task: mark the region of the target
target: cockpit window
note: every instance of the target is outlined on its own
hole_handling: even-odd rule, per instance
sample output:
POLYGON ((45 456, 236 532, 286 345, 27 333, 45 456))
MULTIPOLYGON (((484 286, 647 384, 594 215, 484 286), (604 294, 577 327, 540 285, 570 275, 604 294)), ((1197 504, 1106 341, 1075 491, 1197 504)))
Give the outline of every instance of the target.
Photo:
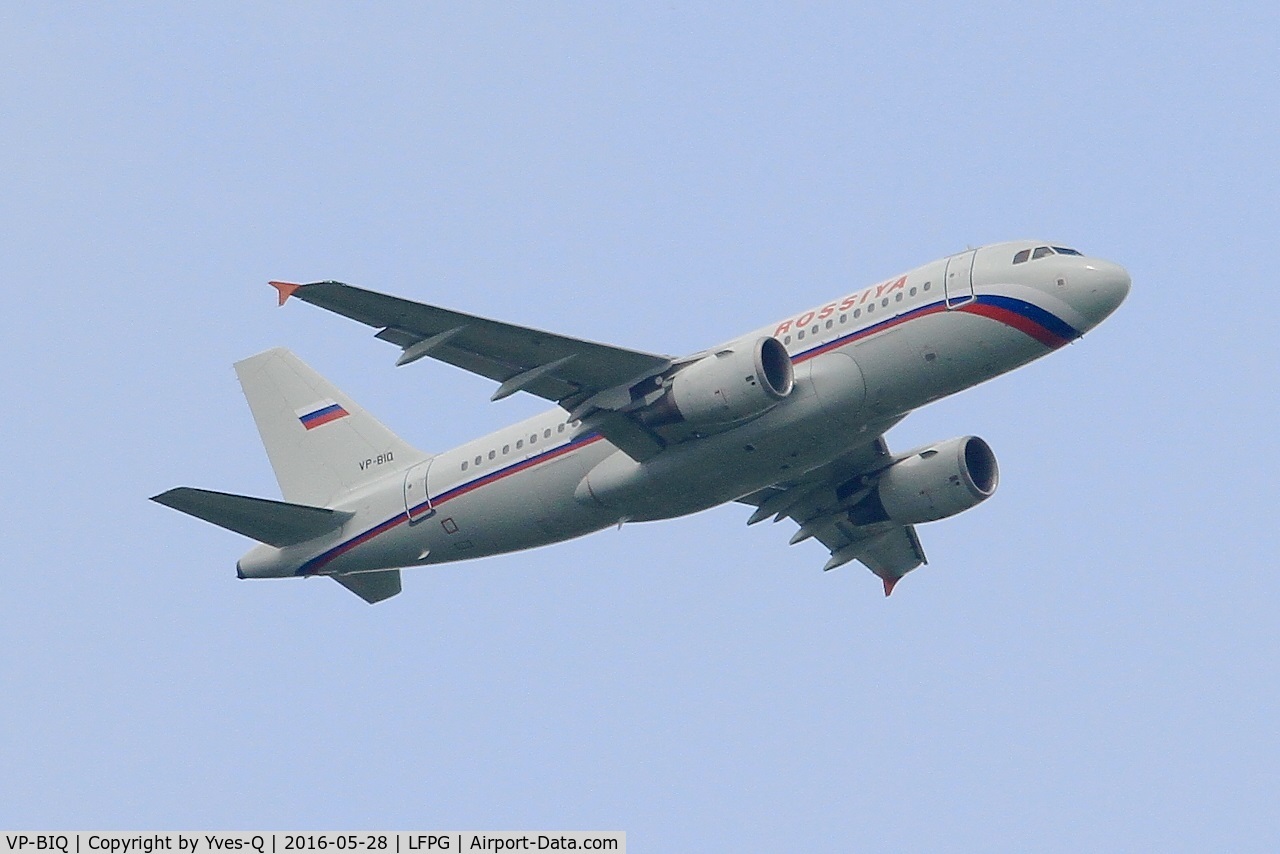
POLYGON ((1017 252, 1013 257, 1012 264, 1018 264, 1023 263, 1029 260, 1035 260, 1055 254, 1069 255, 1074 256, 1082 256, 1082 253, 1074 249, 1063 247, 1058 247, 1040 246, 1033 250, 1029 249, 1024 249, 1017 252))

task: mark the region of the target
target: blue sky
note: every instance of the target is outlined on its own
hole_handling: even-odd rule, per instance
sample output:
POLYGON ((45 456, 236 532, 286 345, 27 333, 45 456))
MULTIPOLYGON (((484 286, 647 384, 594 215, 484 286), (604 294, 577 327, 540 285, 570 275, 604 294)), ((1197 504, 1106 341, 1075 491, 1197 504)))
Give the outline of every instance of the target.
POLYGON ((12 828, 623 828, 634 850, 1207 850, 1275 850, 1280 758, 1275 508, 1277 133, 1280 17, 1272 6, 963 4, 890 10, 833 5, 303 4, 13 4, 0 11, 0 256, 3 260, 4 591, 0 598, 0 826, 12 828), (279 496, 230 363, 271 346, 288 346, 417 446, 439 451, 542 408, 527 396, 489 405, 492 384, 429 361, 393 370, 396 351, 359 326, 300 304, 277 310, 267 280, 331 278, 556 331, 651 351, 687 353, 968 245, 1039 235, 1127 265, 1135 289, 1114 318, 1064 352, 915 414, 889 435, 894 448, 975 432, 991 442, 1003 468, 1000 493, 983 507, 920 531, 931 561, 884 600, 877 579, 856 565, 822 574, 823 551, 730 506, 669 523, 632 526, 543 550, 407 574, 404 595, 372 609, 328 581, 237 582, 232 565, 250 543, 145 500, 174 484, 279 496))

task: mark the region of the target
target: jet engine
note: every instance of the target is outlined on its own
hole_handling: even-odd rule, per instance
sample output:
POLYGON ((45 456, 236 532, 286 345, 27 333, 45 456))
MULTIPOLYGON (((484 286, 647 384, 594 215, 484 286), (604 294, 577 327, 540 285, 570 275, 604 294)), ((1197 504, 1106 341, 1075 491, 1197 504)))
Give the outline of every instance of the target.
POLYGON ((952 439, 913 451, 885 470, 872 492, 850 510, 850 519, 856 524, 890 521, 900 524, 917 524, 947 518, 977 505, 995 493, 999 479, 998 468, 994 454, 986 442, 974 435, 952 439))
POLYGON ((654 425, 682 421, 697 427, 724 427, 754 418, 766 412, 791 393, 794 383, 794 368, 787 350, 775 337, 762 337, 751 343, 740 343, 713 353, 680 370, 671 378, 669 392, 652 408, 654 425))

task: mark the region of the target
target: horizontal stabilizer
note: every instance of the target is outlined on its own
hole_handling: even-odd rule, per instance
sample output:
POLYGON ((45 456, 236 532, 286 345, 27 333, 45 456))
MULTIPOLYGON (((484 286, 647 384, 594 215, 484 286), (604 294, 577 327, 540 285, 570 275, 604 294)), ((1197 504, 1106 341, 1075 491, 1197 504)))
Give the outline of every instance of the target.
POLYGON ((294 545, 340 528, 353 514, 341 511, 187 487, 178 487, 151 498, 156 502, 278 548, 294 545))
POLYGON ((388 570, 346 575, 331 576, 336 581, 367 602, 373 604, 401 593, 401 574, 399 569, 388 570))

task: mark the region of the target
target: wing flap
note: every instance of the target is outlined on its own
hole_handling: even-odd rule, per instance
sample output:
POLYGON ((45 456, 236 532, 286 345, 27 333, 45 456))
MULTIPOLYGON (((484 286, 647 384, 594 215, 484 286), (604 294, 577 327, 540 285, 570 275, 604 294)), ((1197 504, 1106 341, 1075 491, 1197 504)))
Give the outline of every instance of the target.
POLYGON ((298 544, 340 528, 353 514, 341 511, 188 487, 178 487, 152 497, 153 501, 264 543, 280 548, 298 544))

